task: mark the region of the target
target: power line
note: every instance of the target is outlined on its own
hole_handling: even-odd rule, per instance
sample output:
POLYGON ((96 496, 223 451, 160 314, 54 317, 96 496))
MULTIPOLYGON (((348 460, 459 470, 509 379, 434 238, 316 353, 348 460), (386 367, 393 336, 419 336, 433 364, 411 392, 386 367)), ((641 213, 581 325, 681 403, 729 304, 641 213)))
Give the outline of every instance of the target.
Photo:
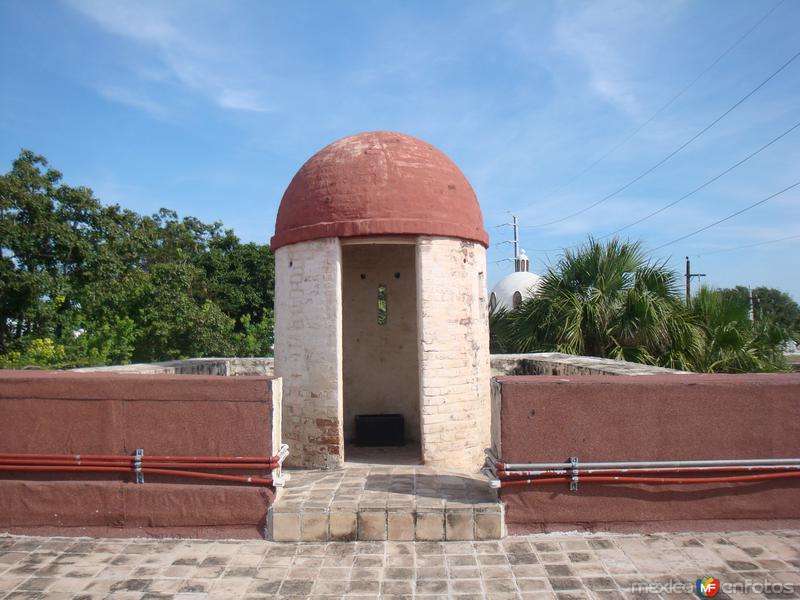
MULTIPOLYGON (((790 128, 768 142, 736 163, 679 198, 665 205, 643 217, 611 232, 595 239, 604 239, 617 234, 645 221, 654 216, 661 213, 696 193, 737 168, 769 147, 799 127, 800 127, 800 121, 790 128)), ((545 252, 576 248, 585 242, 579 242, 574 244, 565 246, 561 248, 543 249, 532 249, 531 252, 545 252)))
POLYGON ((595 202, 577 211, 559 219, 535 226, 523 226, 527 228, 539 228, 562 222, 584 213, 614 197, 648 175, 680 152, 713 127, 720 121, 747 100, 800 56, 800 52, 797 52, 776 70, 724 112, 681 145, 655 164, 619 188, 595 202))
POLYGON ((603 239, 614 235, 641 223, 681 202, 737 168, 775 143, 799 127, 800 127, 800 121, 793 126, 733 165, 689 192, 677 199, 668 203, 645 216, 598 238, 603 239))
MULTIPOLYGON (((703 257, 708 255, 733 251, 796 239, 800 239, 800 235, 793 235, 786 237, 730 248, 715 250, 693 255, 697 257, 703 257)), ((546 249, 536 248, 527 251, 542 253, 561 251, 578 247, 586 242, 578 242, 576 243, 558 248, 550 248, 546 249)), ((739 212, 723 220, 726 220, 772 198, 790 189, 795 186, 791 186, 774 195, 761 201, 750 207, 746 208, 739 212)), ((603 239, 621 231, 621 230, 607 234, 595 239, 603 239)), ((654 249, 655 250, 672 243, 672 242, 654 249)), ((708 226, 710 227, 723 221, 708 226)))
POLYGON ((561 191, 588 172, 629 141, 667 109, 711 70, 743 41, 786 1, 780 0, 751 27, 735 41, 683 88, 658 109, 643 123, 628 135, 579 172, 573 176, 558 188, 539 201, 545 201, 561 191))
POLYGON ((791 240, 796 239, 800 239, 800 235, 789 236, 750 244, 735 247, 715 250, 710 251, 699 254, 695 254, 696 257, 702 257, 714 254, 736 251, 744 249, 791 240))
POLYGON ((721 223, 731 219, 760 205, 800 185, 800 180, 791 185, 761 200, 739 210, 723 218, 709 224, 690 233, 670 241, 652 249, 651 252, 654 252, 668 246, 693 236, 709 229, 721 223))
POLYGON ((504 223, 495 227, 512 226, 512 240, 506 240, 493 244, 492 247, 499 247, 505 244, 513 244, 513 258, 509 259, 508 258, 495 261, 495 264, 502 262, 511 260, 516 261, 518 257, 520 245, 519 238, 519 224, 517 215, 512 214, 512 223, 504 223))

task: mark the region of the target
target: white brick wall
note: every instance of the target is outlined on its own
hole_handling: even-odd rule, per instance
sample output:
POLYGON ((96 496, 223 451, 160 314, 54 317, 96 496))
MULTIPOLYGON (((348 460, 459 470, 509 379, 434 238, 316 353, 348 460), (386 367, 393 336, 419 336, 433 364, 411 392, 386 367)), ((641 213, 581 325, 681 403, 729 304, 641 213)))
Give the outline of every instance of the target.
POLYGON ((276 273, 275 320, 275 373, 283 379, 283 439, 290 447, 289 466, 334 467, 341 463, 343 446, 342 417, 342 372, 341 251, 338 239, 328 238, 280 247, 275 254, 276 273))
MULTIPOLYGON (((477 470, 483 462, 483 450, 490 445, 491 416, 485 250, 480 244, 450 238, 420 237, 416 250, 416 259, 420 409, 423 459, 426 464, 448 468, 477 470)), ((276 251, 276 274, 275 373, 283 379, 283 440, 291 446, 289 465, 312 467, 335 467, 341 463, 343 451, 342 410, 343 390, 341 282, 342 272, 341 246, 337 239, 330 238, 282 247, 276 251)))
POLYGON ((485 249, 479 244, 450 238, 420 237, 417 249, 417 300, 419 320, 420 386, 422 421, 422 450, 425 463, 450 468, 478 469, 483 461, 483 450, 490 445, 490 406, 489 344, 485 249))

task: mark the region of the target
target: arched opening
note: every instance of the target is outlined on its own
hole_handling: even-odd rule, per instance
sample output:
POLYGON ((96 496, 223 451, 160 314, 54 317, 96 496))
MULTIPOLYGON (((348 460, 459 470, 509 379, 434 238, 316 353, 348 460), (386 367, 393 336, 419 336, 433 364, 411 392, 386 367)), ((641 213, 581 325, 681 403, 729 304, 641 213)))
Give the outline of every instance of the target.
POLYGON ((522 302, 522 296, 520 292, 519 291, 515 291, 512 297, 512 304, 513 308, 517 308, 522 302))
POLYGON ((356 243, 342 244, 342 291, 343 426, 346 460, 366 460, 393 463, 418 461, 420 452, 420 418, 416 264, 415 245, 406 243, 356 243), (397 426, 402 418, 402 435, 398 436, 397 426))

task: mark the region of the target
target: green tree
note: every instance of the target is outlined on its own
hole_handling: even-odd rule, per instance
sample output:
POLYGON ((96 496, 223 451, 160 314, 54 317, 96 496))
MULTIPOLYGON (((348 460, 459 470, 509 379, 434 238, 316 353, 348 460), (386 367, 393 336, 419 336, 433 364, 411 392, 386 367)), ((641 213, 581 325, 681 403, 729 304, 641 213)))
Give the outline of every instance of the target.
POLYGON ((568 250, 544 276, 537 293, 514 310, 493 312, 490 317, 492 351, 507 352, 553 351, 619 359, 691 371, 740 373, 783 370, 787 368, 782 352, 782 344, 789 336, 787 325, 794 315, 785 295, 767 294, 781 309, 764 310, 755 323, 748 318, 749 300, 746 287, 729 290, 701 289, 688 306, 681 300, 678 276, 664 265, 646 259, 638 243, 624 242, 615 239, 605 243, 590 239, 588 243, 573 251, 568 250))
MULTIPOLYGON (((800 335, 800 307, 789 294, 778 289, 766 287, 757 287, 752 289, 754 318, 758 321, 766 320, 782 328, 787 333, 787 339, 797 339, 800 335)), ((744 286, 737 286, 733 288, 724 288, 718 291, 727 297, 734 298, 741 304, 749 307, 751 290, 744 286)))
POLYGON ((193 217, 180 218, 174 211, 163 209, 151 216, 143 216, 115 205, 103 206, 88 188, 62 185, 60 173, 50 168, 45 158, 23 149, 9 172, 0 177, 0 353, 6 366, 24 363, 59 366, 159 360, 190 356, 233 355, 271 352, 274 269, 272 253, 266 245, 244 244, 220 223, 206 224, 193 217))
POLYGON ((61 338, 65 332, 65 325, 74 320, 74 311, 79 310, 78 287, 88 249, 85 236, 88 215, 100 206, 88 190, 60 185, 61 173, 49 168, 45 158, 23 150, 13 164, 11 171, 0 179, 0 258, 2 277, 0 284, 0 353, 9 350, 13 341, 23 338, 61 338))
POLYGON ((514 342, 513 327, 509 312, 506 308, 500 307, 490 308, 489 315, 490 349, 490 354, 506 354, 516 352, 516 347, 514 342))
POLYGON ((544 275, 537 294, 510 312, 506 345, 516 352, 553 351, 618 359, 679 368, 690 368, 693 356, 703 344, 702 329, 680 300, 677 276, 662 263, 655 263, 645 257, 638 242, 625 242, 615 239, 604 243, 591 239, 575 251, 569 250, 544 275))
POLYGON ((738 373, 780 371, 788 369, 782 351, 782 345, 789 336, 787 329, 774 319, 765 317, 752 322, 749 317, 749 296, 747 288, 741 288, 745 293, 733 293, 729 290, 719 290, 703 287, 691 301, 691 310, 701 323, 706 333, 707 342, 695 356, 694 371, 738 373))

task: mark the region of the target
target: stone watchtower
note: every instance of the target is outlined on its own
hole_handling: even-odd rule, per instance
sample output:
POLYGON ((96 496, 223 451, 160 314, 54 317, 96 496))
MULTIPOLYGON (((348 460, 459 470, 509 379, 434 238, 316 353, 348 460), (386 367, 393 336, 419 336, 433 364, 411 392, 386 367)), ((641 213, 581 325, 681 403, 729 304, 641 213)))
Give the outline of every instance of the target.
POLYGON ((485 249, 488 239, 477 198, 463 173, 442 153, 422 140, 400 133, 374 132, 349 136, 325 147, 307 161, 292 179, 281 201, 271 245, 275 255, 275 373, 283 379, 283 439, 290 445, 292 465, 310 467, 337 467, 345 458, 345 442, 353 439, 356 415, 396 413, 404 416, 406 443, 419 449, 423 463, 444 467, 478 469, 490 440, 490 382, 485 249))

